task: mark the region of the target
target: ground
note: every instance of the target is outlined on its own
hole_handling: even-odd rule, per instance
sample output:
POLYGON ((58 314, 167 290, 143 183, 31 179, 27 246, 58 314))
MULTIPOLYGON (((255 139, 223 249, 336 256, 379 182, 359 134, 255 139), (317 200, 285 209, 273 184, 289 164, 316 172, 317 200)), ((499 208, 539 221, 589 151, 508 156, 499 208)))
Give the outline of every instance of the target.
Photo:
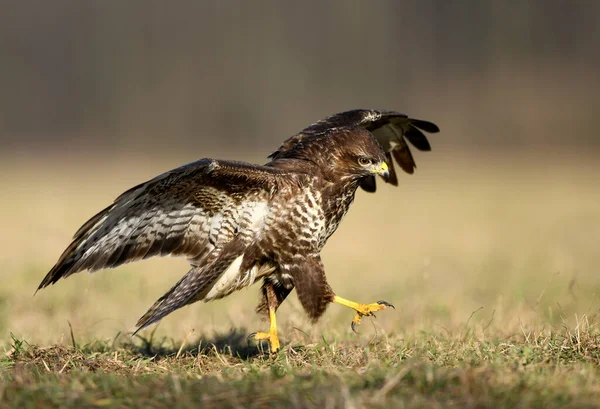
POLYGON ((10 354, 0 361, 4 371, 5 383, 0 390, 2 405, 18 407, 86 407, 114 405, 148 407, 224 407, 260 408, 265 407, 309 408, 344 407, 457 407, 538 407, 542 408, 597 407, 600 390, 600 351, 598 335, 584 321, 576 331, 524 332, 505 339, 480 340, 467 328, 461 333, 424 333, 411 339, 392 338, 371 340, 365 343, 338 340, 287 346, 275 357, 245 345, 245 333, 233 333, 192 346, 155 343, 120 341, 96 342, 88 345, 36 347, 15 338, 10 354))
POLYGON ((358 336, 349 329, 353 312, 333 304, 316 325, 305 318, 293 292, 279 311, 281 352, 272 357, 265 346, 246 342, 247 334, 269 327, 252 312, 258 300, 258 286, 216 302, 189 306, 165 318, 161 323, 132 338, 133 325, 148 306, 187 270, 185 261, 174 259, 150 260, 92 274, 80 274, 31 296, 78 226, 126 188, 191 158, 175 158, 161 162, 100 158, 77 162, 15 158, 3 161, 2 200, 3 251, 0 260, 0 407, 196 407, 377 408, 415 407, 500 408, 600 407, 599 275, 600 199, 597 177, 600 165, 596 159, 577 156, 525 153, 518 157, 433 154, 420 156, 418 173, 404 178, 399 189, 381 185, 377 195, 360 193, 348 217, 322 253, 331 285, 341 296, 363 302, 386 300, 397 306, 361 323, 358 336))

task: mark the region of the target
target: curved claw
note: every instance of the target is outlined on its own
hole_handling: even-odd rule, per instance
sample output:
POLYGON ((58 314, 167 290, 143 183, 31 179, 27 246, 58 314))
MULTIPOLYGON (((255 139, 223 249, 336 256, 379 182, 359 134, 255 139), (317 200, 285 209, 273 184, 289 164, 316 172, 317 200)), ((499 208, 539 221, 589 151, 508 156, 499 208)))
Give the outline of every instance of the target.
POLYGON ((252 339, 256 341, 262 341, 260 340, 268 341, 270 345, 270 352, 273 354, 280 350, 280 345, 278 337, 276 331, 267 333, 261 332, 255 332, 248 335, 247 340, 248 345, 252 339))
POLYGON ((390 307, 395 309, 394 305, 383 300, 368 304, 362 304, 347 300, 338 296, 335 296, 333 302, 349 307, 355 310, 356 314, 351 324, 351 328, 354 332, 358 334, 357 328, 360 324, 361 318, 366 316, 376 318, 375 312, 383 310, 390 307))
POLYGON ((377 300, 377 304, 387 306, 385 307, 390 307, 394 309, 395 309, 395 307, 394 305, 383 300, 379 300, 378 302, 377 300))

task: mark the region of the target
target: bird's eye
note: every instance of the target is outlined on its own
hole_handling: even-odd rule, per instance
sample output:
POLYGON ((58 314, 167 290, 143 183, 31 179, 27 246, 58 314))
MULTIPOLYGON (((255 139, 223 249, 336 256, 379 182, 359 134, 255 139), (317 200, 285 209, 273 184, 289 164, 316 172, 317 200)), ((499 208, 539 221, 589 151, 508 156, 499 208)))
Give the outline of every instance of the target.
POLYGON ((372 162, 370 158, 364 157, 359 157, 358 160, 358 164, 362 166, 367 166, 371 164, 372 162))

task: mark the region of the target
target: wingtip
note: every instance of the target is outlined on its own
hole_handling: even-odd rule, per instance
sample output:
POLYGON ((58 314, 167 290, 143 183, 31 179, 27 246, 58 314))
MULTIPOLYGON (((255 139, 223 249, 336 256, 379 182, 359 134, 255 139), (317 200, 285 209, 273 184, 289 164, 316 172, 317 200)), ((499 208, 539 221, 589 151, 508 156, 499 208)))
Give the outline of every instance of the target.
POLYGON ((59 279, 67 276, 64 272, 62 268, 64 264, 57 263, 47 274, 41 282, 35 292, 34 295, 40 290, 56 283, 59 279))
POLYGON ((38 286, 33 295, 34 297, 37 293, 37 292, 46 287, 52 284, 54 284, 55 280, 54 282, 52 279, 51 273, 48 273, 38 286))
POLYGON ((440 130, 438 126, 432 122, 426 121, 425 120, 413 119, 412 122, 417 128, 421 129, 426 132, 431 133, 436 133, 440 132, 440 130))

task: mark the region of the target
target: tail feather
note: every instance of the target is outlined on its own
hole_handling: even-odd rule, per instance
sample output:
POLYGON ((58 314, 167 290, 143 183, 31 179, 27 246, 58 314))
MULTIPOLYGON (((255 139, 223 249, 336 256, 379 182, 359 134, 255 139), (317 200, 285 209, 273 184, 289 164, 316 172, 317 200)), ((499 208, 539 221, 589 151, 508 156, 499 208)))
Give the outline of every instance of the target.
POLYGON ((193 268, 168 291, 155 302, 144 315, 140 318, 136 324, 137 328, 134 335, 144 328, 158 321, 172 312, 186 305, 202 300, 210 290, 213 285, 234 261, 238 257, 243 254, 245 247, 241 245, 238 241, 233 241, 228 244, 215 259, 215 255, 206 257, 214 260, 200 267, 193 268))
POLYGON ((197 279, 201 277, 203 268, 192 268, 189 272, 178 281, 171 289, 158 299, 138 321, 136 325, 137 328, 134 335, 142 329, 158 321, 171 312, 188 304, 188 300, 195 294, 197 290, 201 287, 197 279))

